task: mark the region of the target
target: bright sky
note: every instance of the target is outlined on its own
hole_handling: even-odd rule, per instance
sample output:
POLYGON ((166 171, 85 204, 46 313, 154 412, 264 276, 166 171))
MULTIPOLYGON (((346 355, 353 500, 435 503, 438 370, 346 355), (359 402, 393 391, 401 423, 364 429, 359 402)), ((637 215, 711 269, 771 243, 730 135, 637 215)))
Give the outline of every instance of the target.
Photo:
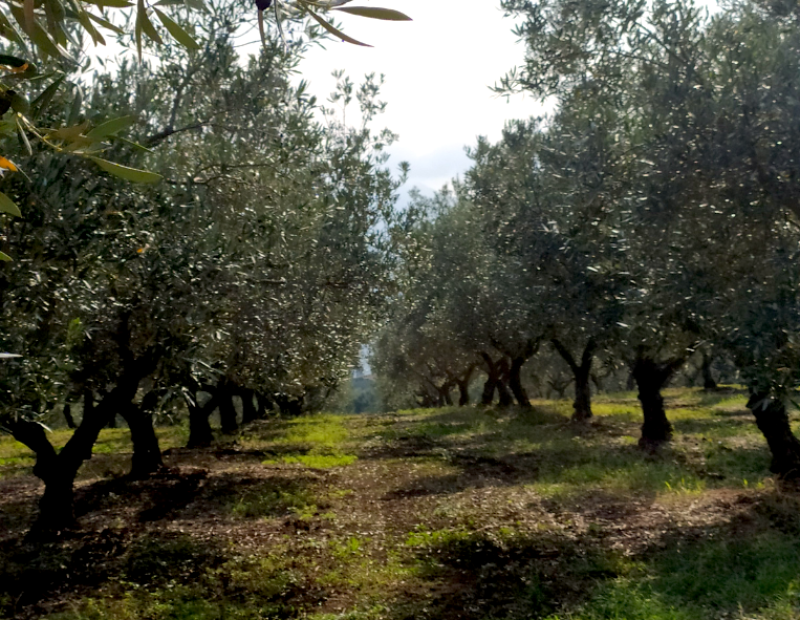
POLYGON ((499 10, 499 0, 354 0, 352 5, 388 7, 401 11, 413 18, 413 22, 386 22, 338 13, 338 21, 345 33, 374 47, 368 48, 332 41, 310 51, 300 67, 302 77, 309 82, 311 92, 324 101, 333 89, 332 71, 343 68, 356 84, 363 75, 372 72, 386 75, 381 98, 389 104, 375 127, 387 127, 401 136, 392 148, 391 167, 407 160, 411 165, 411 174, 404 192, 415 185, 426 193, 431 193, 468 168, 470 162, 463 147, 474 144, 478 135, 499 139, 505 121, 540 114, 542 109, 537 101, 527 96, 514 95, 509 102, 488 90, 509 70, 522 62, 524 49, 511 31, 514 23, 499 10))

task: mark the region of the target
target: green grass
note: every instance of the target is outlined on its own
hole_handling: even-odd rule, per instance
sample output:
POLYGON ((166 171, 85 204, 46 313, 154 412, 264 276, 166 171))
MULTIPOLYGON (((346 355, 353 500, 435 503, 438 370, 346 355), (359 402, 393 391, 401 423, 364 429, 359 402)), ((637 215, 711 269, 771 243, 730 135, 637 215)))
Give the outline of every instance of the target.
POLYGON ((329 414, 305 417, 279 422, 266 437, 246 439, 246 445, 255 445, 260 449, 279 452, 281 456, 264 460, 264 465, 285 464, 298 464, 308 468, 325 469, 346 466, 356 461, 358 457, 351 451, 355 441, 347 424, 349 417, 329 414))
POLYGON ((174 579, 153 588, 152 584, 133 588, 127 585, 121 596, 108 596, 85 599, 68 611, 48 616, 54 620, 132 620, 144 618, 151 620, 218 620, 222 618, 241 620, 255 620, 299 617, 301 610, 285 603, 284 599, 303 586, 303 575, 290 568, 291 563, 280 552, 267 557, 234 557, 213 567, 206 567, 202 573, 191 581, 174 579))
POLYGON ((219 499, 228 510, 235 516, 246 519, 278 517, 290 514, 306 515, 313 514, 317 511, 317 495, 305 484, 299 481, 275 479, 251 486, 231 489, 229 493, 222 495, 219 499))
POLYGON ((570 403, 534 400, 532 410, 518 410, 510 414, 493 410, 453 408, 420 412, 416 420, 406 420, 401 426, 383 430, 383 436, 390 439, 401 437, 429 441, 446 450, 468 445, 484 454, 511 459, 518 454, 536 455, 537 473, 527 482, 530 488, 548 496, 577 497, 590 490, 617 493, 701 493, 704 489, 731 486, 763 485, 768 477, 769 453, 745 405, 743 394, 711 393, 695 389, 665 389, 665 399, 669 417, 675 427, 675 440, 658 458, 644 459, 636 446, 641 418, 638 402, 633 392, 596 397, 593 408, 598 426, 585 433, 569 424, 570 403))
POLYGON ((800 542, 795 536, 769 529, 744 539, 731 539, 724 537, 682 544, 677 540, 675 548, 656 555, 627 576, 608 580, 597 587, 588 601, 571 613, 551 617, 587 620, 653 620, 736 617, 747 618, 797 618, 800 613, 800 542))
MULTIPOLYGON (((778 488, 768 473, 769 453, 738 391, 665 390, 667 413, 676 430, 674 441, 654 455, 637 448, 641 415, 635 393, 606 394, 594 400, 595 420, 585 428, 571 424, 571 402, 536 400, 530 410, 467 407, 406 411, 383 416, 321 415, 258 424, 241 436, 242 455, 180 452, 180 466, 200 466, 211 470, 194 503, 152 526, 138 523, 133 502, 147 503, 153 490, 105 505, 110 515, 90 514, 93 534, 49 546, 33 555, 23 549, 12 558, 0 547, 0 616, 12 609, 31 583, 74 579, 76 596, 57 590, 53 599, 68 601, 46 617, 62 620, 289 619, 338 620, 689 620, 800 620, 800 494, 778 488), (127 538, 112 558, 102 559, 107 530, 127 538), (259 468, 252 453, 270 455, 259 468), (89 570, 85 584, 70 576, 89 570)), ((117 459, 127 465, 130 449, 127 429, 107 429, 97 444, 98 467, 117 459)), ((0 472, 33 464, 25 448, 0 438, 0 472)), ((159 429, 163 448, 184 443, 185 427, 159 429)), ((66 442, 68 431, 56 431, 53 439, 66 442)))

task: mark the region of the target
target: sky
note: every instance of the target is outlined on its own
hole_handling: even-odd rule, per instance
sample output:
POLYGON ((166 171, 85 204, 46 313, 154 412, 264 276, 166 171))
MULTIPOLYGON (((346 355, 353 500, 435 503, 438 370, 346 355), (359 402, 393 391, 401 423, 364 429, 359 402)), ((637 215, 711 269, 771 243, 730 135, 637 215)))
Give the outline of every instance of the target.
POLYGON ((391 149, 390 167, 395 167, 402 161, 410 162, 411 172, 403 193, 415 186, 429 195, 469 168, 470 162, 464 151, 465 146, 474 145, 479 134, 497 141, 506 121, 542 114, 542 107, 530 96, 499 97, 489 90, 509 69, 522 63, 525 47, 516 41, 511 20, 503 17, 497 0, 353 0, 350 6, 379 6, 399 10, 413 18, 413 22, 387 22, 339 13, 337 21, 345 33, 375 47, 367 48, 331 40, 309 52, 300 67, 300 76, 309 82, 310 90, 323 102, 333 89, 335 82, 331 72, 343 68, 354 82, 359 82, 364 75, 372 72, 386 75, 381 97, 388 104, 386 112, 376 120, 375 128, 387 127, 400 137, 391 149))

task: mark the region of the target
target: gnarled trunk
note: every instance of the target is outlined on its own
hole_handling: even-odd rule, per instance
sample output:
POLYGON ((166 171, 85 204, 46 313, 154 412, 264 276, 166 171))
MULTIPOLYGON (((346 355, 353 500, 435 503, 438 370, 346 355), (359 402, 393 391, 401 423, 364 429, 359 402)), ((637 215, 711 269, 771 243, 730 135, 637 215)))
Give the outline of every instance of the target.
POLYGON ((487 352, 481 352, 480 354, 486 365, 488 378, 484 385, 482 396, 481 404, 487 406, 491 405, 493 401, 495 391, 497 391, 499 399, 499 405, 504 407, 509 406, 513 403, 512 397, 506 386, 505 379, 509 369, 507 360, 503 357, 495 363, 487 352))
POLYGON ((495 363, 487 353, 483 352, 480 354, 486 365, 487 379, 484 384, 481 400, 481 405, 488 406, 492 404, 498 378, 498 375, 495 363))
POLYGON ((246 424, 259 419, 259 411, 254 402, 254 390, 247 388, 242 388, 240 391, 240 396, 242 403, 242 424, 246 424))
POLYGON ((144 479, 163 468, 163 462, 157 436, 153 424, 153 411, 157 403, 157 393, 149 392, 144 398, 141 405, 137 406, 131 403, 120 408, 120 413, 130 429, 133 452, 130 477, 136 479, 144 479))
POLYGON ((642 408, 644 420, 639 445, 646 448, 655 447, 672 439, 673 428, 666 416, 661 391, 666 385, 674 373, 682 364, 685 358, 676 358, 665 363, 658 363, 654 360, 641 354, 636 357, 632 371, 632 375, 639 389, 638 395, 642 408))
POLYGON ((716 380, 714 379, 711 367, 713 358, 704 351, 703 350, 701 371, 703 380, 703 387, 707 390, 716 390, 718 386, 716 380))
POLYGON ((45 490, 39 501, 39 513, 30 533, 35 537, 39 535, 57 534, 75 524, 73 511, 74 495, 74 480, 78 470, 73 473, 70 469, 61 469, 57 467, 40 477, 45 484, 45 490))
POLYGON ((259 419, 263 419, 267 417, 269 411, 274 408, 274 404, 271 398, 259 392, 255 392, 255 394, 257 405, 257 415, 259 419))
POLYGON ((507 386, 509 373, 509 365, 507 359, 504 357, 497 363, 498 377, 496 384, 496 389, 498 393, 498 405, 501 407, 510 407, 513 403, 512 395, 507 386))
POLYGON ((519 356, 512 359, 508 374, 508 379, 509 387, 519 405, 523 407, 531 407, 529 399, 521 381, 521 368, 527 360, 527 357, 519 356))
POLYGON ((591 408, 591 389, 589 373, 585 373, 581 371, 575 374, 575 398, 573 404, 573 413, 572 420, 578 422, 583 422, 589 420, 593 415, 591 408))
POLYGON ((134 397, 140 381, 140 373, 131 372, 122 377, 115 388, 96 405, 85 406, 81 422, 63 449, 57 453, 48 439, 42 426, 36 423, 23 420, 17 421, 10 425, 13 437, 33 450, 37 457, 33 472, 45 483, 45 491, 39 503, 39 513, 31 532, 35 535, 56 533, 71 526, 74 522, 73 503, 75 477, 83 462, 91 458, 92 450, 101 430, 108 425, 110 418, 115 414, 120 403, 129 403, 134 397))
POLYGON ((195 393, 193 401, 189 400, 188 404, 189 414, 189 437, 187 447, 190 448, 209 447, 213 442, 213 434, 209 419, 211 414, 217 406, 217 398, 215 393, 212 393, 211 397, 204 405, 200 405, 197 398, 197 393, 195 393))
POLYGON ((71 405, 69 403, 65 403, 63 409, 63 415, 69 429, 75 429, 77 426, 72 415, 71 409, 71 405))
POLYGON ((281 394, 276 398, 276 402, 279 408, 279 410, 282 416, 291 417, 297 417, 302 414, 302 410, 304 398, 302 396, 298 397, 293 397, 285 394, 281 394))
POLYGON ((459 391, 459 399, 458 406, 465 406, 469 404, 470 400, 469 391, 469 387, 472 375, 475 369, 475 365, 471 365, 463 375, 459 378, 456 381, 459 391))
POLYGON ((459 396, 458 406, 464 406, 468 405, 470 401, 469 390, 469 380, 458 380, 459 396))
POLYGON ((218 391, 218 405, 220 414, 221 430, 223 434, 234 434, 238 432, 239 427, 237 419, 237 413, 234 405, 233 398, 235 391, 230 384, 226 384, 221 385, 218 391))
POLYGON ((438 407, 447 406, 452 406, 453 403, 451 395, 451 391, 453 386, 453 382, 446 382, 440 387, 433 386, 436 388, 438 396, 437 403, 438 407))
POLYGON ((772 455, 770 470, 782 479, 800 480, 800 441, 792 432, 787 412, 783 402, 774 398, 768 394, 753 391, 747 404, 756 419, 757 426, 766 439, 772 455))
POLYGON ((557 351, 568 364, 574 376, 575 390, 575 398, 573 404, 573 413, 572 420, 576 422, 583 422, 588 420, 592 417, 591 402, 591 370, 596 344, 593 338, 590 338, 583 351, 579 365, 569 351, 557 338, 551 341, 557 351))
MULTIPOLYGON (((36 454, 36 462, 32 472, 45 483, 45 490, 39 502, 39 513, 32 530, 33 534, 46 533, 56 533, 71 526, 74 520, 73 509, 73 490, 74 474, 70 475, 69 469, 64 467, 66 459, 60 458, 46 436, 44 427, 36 423, 20 419, 9 426, 15 439, 29 448, 36 454)), ((77 431, 70 440, 74 445, 84 437, 89 438, 85 433, 76 439, 77 431)), ((91 421, 85 414, 83 419, 88 425, 91 421)), ((91 454, 91 444, 87 449, 91 454)))

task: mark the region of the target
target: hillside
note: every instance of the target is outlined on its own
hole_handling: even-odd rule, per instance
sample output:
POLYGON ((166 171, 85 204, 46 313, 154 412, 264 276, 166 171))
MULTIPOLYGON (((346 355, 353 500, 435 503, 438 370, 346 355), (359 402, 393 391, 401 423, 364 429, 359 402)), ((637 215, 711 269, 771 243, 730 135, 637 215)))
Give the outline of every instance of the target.
POLYGON ((769 452, 737 391, 666 390, 667 409, 677 438, 659 454, 647 455, 636 447, 640 414, 633 393, 598 397, 593 421, 586 428, 569 423, 570 403, 535 400, 533 410, 456 408, 403 411, 387 415, 319 416, 260 422, 247 428, 238 439, 206 450, 184 450, 185 428, 159 428, 168 469, 143 483, 124 480, 130 451, 126 429, 105 430, 78 479, 78 528, 60 541, 36 546, 23 541, 42 487, 30 472, 32 461, 22 445, 0 438, 0 616, 9 618, 108 619, 248 618, 369 619, 453 618, 648 619, 730 618, 787 619, 800 617, 800 494, 777 486, 768 472, 769 452))

